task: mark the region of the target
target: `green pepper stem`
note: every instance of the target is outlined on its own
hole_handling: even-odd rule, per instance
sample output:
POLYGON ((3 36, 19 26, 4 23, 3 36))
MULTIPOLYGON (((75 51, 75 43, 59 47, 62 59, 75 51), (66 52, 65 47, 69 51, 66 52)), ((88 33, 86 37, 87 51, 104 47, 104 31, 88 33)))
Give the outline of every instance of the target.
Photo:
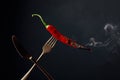
POLYGON ((32 14, 32 17, 37 16, 39 17, 45 27, 47 26, 47 25, 43 19, 39 14, 32 14))

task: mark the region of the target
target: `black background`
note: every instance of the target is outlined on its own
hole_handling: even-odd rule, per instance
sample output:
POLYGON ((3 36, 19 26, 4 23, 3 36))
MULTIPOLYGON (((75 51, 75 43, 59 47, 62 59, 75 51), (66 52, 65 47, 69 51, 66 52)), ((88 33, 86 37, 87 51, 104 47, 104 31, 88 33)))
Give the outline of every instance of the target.
MULTIPOLYGON (((1 17, 4 19, 2 19, 1 34, 2 38, 1 39, 1 70, 2 68, 1 73, 6 76, 2 78, 8 79, 7 80, 11 78, 12 79, 20 80, 20 79, 27 71, 32 65, 34 63, 32 63, 21 58, 16 51, 12 43, 11 38, 12 35, 16 35, 26 49, 27 50, 36 58, 38 57, 42 49, 42 46, 47 40, 51 35, 47 32, 38 18, 33 18, 30 16, 34 13, 36 13, 40 14, 47 23, 55 25, 56 27, 59 31, 67 36, 76 40, 80 43, 84 44, 88 42, 90 37, 94 37, 99 40, 102 41, 106 40, 105 34, 103 28, 106 23, 110 23, 119 26, 120 22, 120 9, 119 0, 24 0, 19 0, 15 1, 5 1, 1 3, 3 4, 1 7, 2 13, 1 17)), ((40 64, 45 67, 48 72, 52 74, 55 79, 56 80, 110 80, 108 79, 115 80, 119 80, 120 78, 120 57, 110 57, 111 54, 104 48, 94 48, 92 53, 90 53, 86 51, 79 50, 72 48, 60 43, 58 41, 55 47, 51 52, 52 53, 48 54, 41 59, 40 64), (114 59, 119 58, 116 60, 114 59)), ((44 80, 47 78, 37 69, 39 68, 35 68, 31 74, 29 78, 29 80, 35 80, 37 79, 44 80)))

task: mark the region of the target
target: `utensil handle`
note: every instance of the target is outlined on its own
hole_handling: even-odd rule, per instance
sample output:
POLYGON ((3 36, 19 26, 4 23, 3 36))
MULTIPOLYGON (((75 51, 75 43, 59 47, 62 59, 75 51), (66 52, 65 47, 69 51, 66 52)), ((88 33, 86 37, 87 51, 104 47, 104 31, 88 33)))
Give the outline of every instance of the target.
MULTIPOLYGON (((32 71, 36 64, 33 64, 33 65, 27 72, 21 79, 22 80, 27 80, 27 79, 32 71)), ((41 57, 44 53, 42 52, 38 58, 37 58, 36 62, 38 62, 41 57)))
MULTIPOLYGON (((33 66, 29 69, 27 73, 20 79, 22 80, 27 80, 27 79, 35 66, 36 66, 36 64, 42 56, 44 53, 43 51, 37 59, 36 62, 34 62, 33 66)), ((50 74, 41 66, 37 66, 43 73, 46 77, 47 75, 47 78, 51 78, 50 80, 54 80, 50 74), (48 77, 48 76, 49 76, 50 77, 48 77)))
POLYGON ((27 79, 29 76, 31 72, 36 65, 37 64, 33 64, 33 65, 27 72, 21 79, 22 80, 27 80, 27 79))
POLYGON ((42 73, 46 76, 48 80, 54 80, 52 76, 40 65, 35 61, 31 59, 31 60, 35 65, 36 63, 36 65, 42 73))

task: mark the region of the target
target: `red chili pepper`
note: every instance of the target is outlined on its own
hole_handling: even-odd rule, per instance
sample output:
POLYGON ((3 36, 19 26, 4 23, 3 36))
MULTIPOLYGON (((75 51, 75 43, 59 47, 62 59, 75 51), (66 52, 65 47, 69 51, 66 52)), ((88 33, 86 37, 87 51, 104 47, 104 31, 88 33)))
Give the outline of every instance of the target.
POLYGON ((58 31, 57 30, 53 25, 47 25, 43 20, 41 16, 37 14, 32 14, 32 17, 37 16, 40 18, 43 24, 46 28, 48 32, 58 40, 63 43, 69 46, 76 48, 85 49, 86 50, 90 50, 90 48, 88 48, 79 44, 75 41, 65 36, 58 31))

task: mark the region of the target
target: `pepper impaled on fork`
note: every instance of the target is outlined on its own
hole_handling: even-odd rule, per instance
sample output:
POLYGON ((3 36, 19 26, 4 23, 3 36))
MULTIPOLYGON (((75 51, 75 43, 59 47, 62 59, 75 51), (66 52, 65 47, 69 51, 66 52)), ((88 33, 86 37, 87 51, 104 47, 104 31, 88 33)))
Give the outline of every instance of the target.
POLYGON ((87 48, 87 47, 77 43, 77 42, 65 36, 58 31, 57 30, 53 25, 49 25, 45 23, 41 16, 38 14, 32 14, 32 17, 36 16, 39 17, 45 27, 50 34, 58 40, 63 43, 74 48, 76 48, 90 51, 92 50, 89 48, 87 48))

